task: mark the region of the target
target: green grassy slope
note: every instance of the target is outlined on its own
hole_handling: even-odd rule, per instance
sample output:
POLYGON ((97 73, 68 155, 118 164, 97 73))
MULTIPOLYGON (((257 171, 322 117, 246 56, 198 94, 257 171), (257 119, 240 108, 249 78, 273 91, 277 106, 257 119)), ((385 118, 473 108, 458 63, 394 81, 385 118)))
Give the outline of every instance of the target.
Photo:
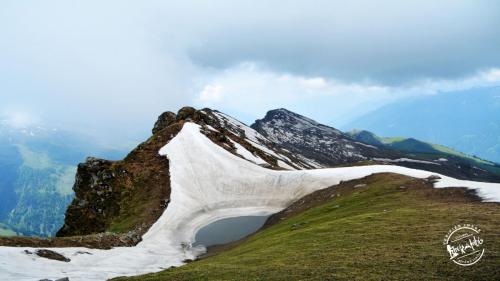
POLYGON ((364 130, 353 130, 353 131, 346 133, 355 140, 379 147, 383 147, 387 149, 408 153, 414 157, 420 158, 426 160, 433 161, 443 157, 456 163, 451 165, 463 166, 463 164, 475 166, 479 168, 494 174, 500 175, 500 164, 495 163, 490 161, 484 160, 475 156, 466 154, 445 146, 422 141, 413 138, 395 137, 380 137, 371 132, 364 130))
POLYGON ((297 208, 289 212, 275 224, 247 238, 238 245, 220 253, 177 268, 172 268, 158 273, 130 278, 118 278, 117 280, 306 280, 500 280, 500 205, 495 203, 482 203, 464 189, 433 189, 426 181, 388 174, 382 174, 343 184, 306 197, 305 203, 295 204, 297 208), (472 223, 481 228, 486 250, 482 260, 473 266, 462 267, 451 262, 442 243, 444 236, 451 227, 461 223, 472 223), (368 185, 363 187, 353 187, 361 182, 368 185))
POLYGON ((3 236, 8 236, 6 237, 18 235, 15 233, 17 232, 15 232, 6 226, 0 223, 0 237, 3 236))

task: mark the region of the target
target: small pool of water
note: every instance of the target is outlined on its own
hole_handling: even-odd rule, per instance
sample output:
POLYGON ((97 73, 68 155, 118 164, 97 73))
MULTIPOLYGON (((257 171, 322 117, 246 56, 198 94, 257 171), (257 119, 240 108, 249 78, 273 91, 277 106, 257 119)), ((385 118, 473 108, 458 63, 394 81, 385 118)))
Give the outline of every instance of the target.
POLYGON ((206 247, 216 245, 224 244, 241 239, 257 231, 265 222, 268 216, 242 216, 230 218, 222 219, 205 226, 198 231, 195 236, 195 241, 192 246, 202 245, 206 247))

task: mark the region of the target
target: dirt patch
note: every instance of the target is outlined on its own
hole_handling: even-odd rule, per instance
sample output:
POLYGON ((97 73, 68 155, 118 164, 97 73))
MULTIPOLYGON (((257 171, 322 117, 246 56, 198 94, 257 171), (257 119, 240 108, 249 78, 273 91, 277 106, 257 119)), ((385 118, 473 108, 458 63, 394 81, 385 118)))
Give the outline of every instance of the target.
POLYGON ((82 247, 100 249, 110 249, 114 247, 124 246, 128 246, 128 247, 136 245, 141 239, 140 235, 132 232, 122 234, 108 233, 102 233, 82 236, 62 237, 51 238, 21 237, 0 237, 0 246, 21 247, 33 247, 37 248, 44 247, 82 247))

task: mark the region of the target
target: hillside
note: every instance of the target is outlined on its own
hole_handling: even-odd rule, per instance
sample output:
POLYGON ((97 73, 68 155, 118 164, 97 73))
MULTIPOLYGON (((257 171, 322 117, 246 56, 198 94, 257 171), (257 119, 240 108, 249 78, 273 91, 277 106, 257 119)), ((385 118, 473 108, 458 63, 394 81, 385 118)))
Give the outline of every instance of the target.
POLYGON ((74 181, 77 163, 81 161, 89 153, 110 157, 116 157, 121 153, 92 143, 83 141, 85 138, 79 134, 36 126, 20 128, 11 127, 7 123, 0 121, 0 194, 0 224, 4 224, 2 229, 7 229, 11 231, 0 231, 0 235, 13 235, 17 233, 21 235, 46 237, 53 236, 63 223, 65 210, 74 196, 72 189, 74 181))
POLYGON ((466 91, 455 92, 424 96, 390 104, 367 114, 348 124, 343 128, 352 129, 365 129, 382 136, 399 136, 416 138, 427 142, 441 144, 461 152, 499 163, 500 159, 500 87, 491 87, 489 88, 476 88, 466 91))
POLYGON ((418 158, 438 162, 453 162, 455 165, 465 167, 477 167, 476 171, 480 169, 496 174, 500 174, 500 164, 485 160, 482 159, 475 156, 468 155, 442 145, 434 144, 418 140, 413 138, 395 137, 380 137, 371 132, 364 130, 353 130, 353 131, 346 133, 355 140, 372 145, 377 147, 399 151, 405 153, 409 153, 418 158))
POLYGON ((392 164, 413 168, 436 172, 461 179, 469 179, 481 181, 500 182, 500 165, 474 157, 465 155, 442 146, 432 145, 413 139, 381 138, 368 131, 349 132, 345 133, 335 128, 317 122, 306 117, 282 108, 269 111, 264 118, 255 121, 251 127, 264 136, 273 141, 275 147, 291 152, 296 158, 305 162, 308 168, 332 167, 362 162, 392 164))
POLYGON ((471 193, 463 189, 433 189, 429 182, 390 174, 380 174, 352 181, 307 195, 268 220, 268 226, 257 233, 212 256, 175 268, 158 273, 130 278, 118 278, 112 280, 149 281, 178 280, 467 280, 498 280, 500 276, 500 237, 496 234, 500 224, 500 205, 496 203, 482 203, 471 193), (487 253, 479 263, 470 267, 460 267, 449 261, 442 240, 448 229, 454 224, 473 222, 481 227, 487 245, 487 253))

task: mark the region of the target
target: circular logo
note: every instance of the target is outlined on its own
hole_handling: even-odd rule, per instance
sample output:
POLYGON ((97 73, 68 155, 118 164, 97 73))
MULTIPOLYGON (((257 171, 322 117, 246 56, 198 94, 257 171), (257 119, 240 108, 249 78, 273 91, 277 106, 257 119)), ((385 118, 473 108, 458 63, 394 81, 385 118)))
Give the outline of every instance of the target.
POLYGON ((457 225, 450 229, 443 240, 443 244, 446 248, 451 260, 455 263, 462 266, 469 266, 478 262, 482 257, 485 251, 483 244, 483 240, 480 235, 481 230, 472 224, 466 224, 462 225, 457 225))

